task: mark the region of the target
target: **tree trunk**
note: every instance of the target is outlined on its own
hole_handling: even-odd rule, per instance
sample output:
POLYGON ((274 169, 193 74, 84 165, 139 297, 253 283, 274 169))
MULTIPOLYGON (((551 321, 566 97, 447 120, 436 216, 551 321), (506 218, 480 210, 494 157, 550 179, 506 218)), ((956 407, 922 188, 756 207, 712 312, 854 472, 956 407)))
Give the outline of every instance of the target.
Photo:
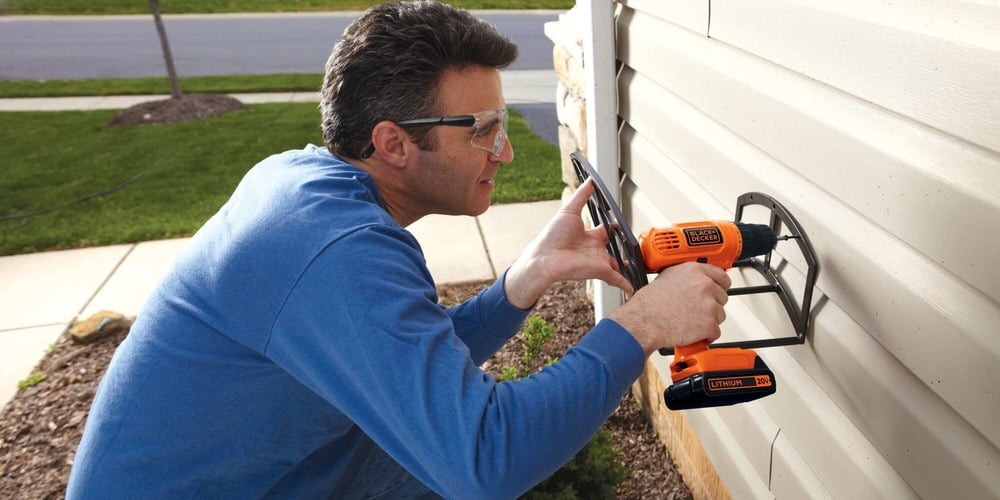
POLYGON ((165 28, 160 15, 158 0, 150 0, 150 4, 162 49, 171 86, 171 93, 173 98, 182 98, 179 81, 174 65, 165 28))

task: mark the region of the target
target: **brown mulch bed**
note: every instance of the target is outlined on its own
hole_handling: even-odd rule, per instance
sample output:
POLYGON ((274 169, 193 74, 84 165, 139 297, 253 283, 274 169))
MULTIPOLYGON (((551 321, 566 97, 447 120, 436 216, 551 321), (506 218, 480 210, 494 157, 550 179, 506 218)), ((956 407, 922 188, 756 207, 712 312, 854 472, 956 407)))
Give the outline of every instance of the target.
MULTIPOLYGON (((45 378, 33 386, 19 390, 0 414, 0 498, 37 499, 62 498, 77 444, 98 383, 114 351, 128 332, 124 332, 87 344, 76 344, 65 334, 41 360, 33 373, 45 373, 45 378)), ((618 488, 618 497, 625 499, 691 499, 691 494, 631 395, 625 395, 619 408, 608 421, 615 443, 632 475, 618 488)), ((548 344, 539 358, 559 357, 593 325, 593 310, 586 296, 584 286, 578 283, 564 283, 554 287, 537 304, 535 313, 556 327, 555 340, 548 344)), ((500 367, 514 364, 521 352, 519 338, 514 339, 483 367, 495 374, 500 367)), ((442 302, 447 304, 459 302, 483 288, 483 283, 438 287, 442 302)))
POLYGON ((163 100, 144 102, 119 111, 109 123, 107 127, 114 127, 171 123, 177 123, 217 116, 244 108, 243 103, 237 99, 223 94, 206 94, 192 93, 182 94, 180 98, 173 97, 163 100))

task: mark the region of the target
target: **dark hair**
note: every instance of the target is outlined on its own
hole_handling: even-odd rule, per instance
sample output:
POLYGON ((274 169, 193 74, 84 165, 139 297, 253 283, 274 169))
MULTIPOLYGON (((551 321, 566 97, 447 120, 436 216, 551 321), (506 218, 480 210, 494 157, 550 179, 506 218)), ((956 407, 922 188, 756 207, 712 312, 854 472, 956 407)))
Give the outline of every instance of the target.
MULTIPOLYGON (((517 56, 517 46, 492 26, 463 10, 431 1, 416 1, 401 3, 388 3, 373 7, 349 25, 328 59, 321 95, 322 128, 325 145, 332 153, 349 158, 359 158, 370 142, 372 128, 381 120, 398 121, 437 115, 437 94, 442 74, 448 70, 461 70, 471 66, 506 68, 517 56)), ((415 141, 423 142, 429 127, 407 128, 415 141)))

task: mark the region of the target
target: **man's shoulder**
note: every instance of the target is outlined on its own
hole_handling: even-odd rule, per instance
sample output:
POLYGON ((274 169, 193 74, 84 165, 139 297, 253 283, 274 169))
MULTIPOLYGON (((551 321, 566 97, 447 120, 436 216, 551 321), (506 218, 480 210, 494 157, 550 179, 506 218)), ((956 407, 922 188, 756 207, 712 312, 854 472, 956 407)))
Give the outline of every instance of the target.
POLYGON ((259 163, 248 172, 227 202, 214 217, 205 224, 196 238, 208 248, 226 247, 222 254, 227 259, 273 259, 280 255, 290 266, 302 266, 331 244, 359 230, 376 227, 389 232, 403 231, 383 208, 374 181, 363 171, 316 147, 277 154, 259 163))
MULTIPOLYGON (((289 215, 305 210, 313 217, 332 216, 343 222, 350 222, 348 215, 367 214, 381 219, 388 215, 384 210, 375 182, 367 172, 329 153, 326 149, 310 145, 303 149, 286 151, 272 156, 260 162, 249 171, 234 194, 233 199, 249 198, 255 205, 289 215)), ((318 222, 316 218, 301 221, 308 224, 310 220, 318 222)))

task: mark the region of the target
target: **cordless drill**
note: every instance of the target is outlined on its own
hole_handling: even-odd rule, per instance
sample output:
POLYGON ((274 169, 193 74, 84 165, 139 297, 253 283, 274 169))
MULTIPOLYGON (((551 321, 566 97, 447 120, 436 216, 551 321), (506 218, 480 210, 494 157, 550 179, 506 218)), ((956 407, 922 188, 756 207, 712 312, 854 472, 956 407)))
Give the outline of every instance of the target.
MULTIPOLYGON (((674 347, 674 361, 670 365, 672 385, 665 390, 664 397, 667 407, 674 410, 731 405, 754 400, 774 393, 776 389, 774 375, 764 362, 752 350, 735 347, 709 348, 707 342, 701 341, 690 345, 674 347)), ((669 266, 691 261, 706 263, 728 270, 736 262, 769 253, 779 241, 791 236, 779 236, 767 225, 715 220, 711 221, 684 223, 665 228, 651 228, 639 236, 639 246, 647 272, 658 272, 669 266)))

